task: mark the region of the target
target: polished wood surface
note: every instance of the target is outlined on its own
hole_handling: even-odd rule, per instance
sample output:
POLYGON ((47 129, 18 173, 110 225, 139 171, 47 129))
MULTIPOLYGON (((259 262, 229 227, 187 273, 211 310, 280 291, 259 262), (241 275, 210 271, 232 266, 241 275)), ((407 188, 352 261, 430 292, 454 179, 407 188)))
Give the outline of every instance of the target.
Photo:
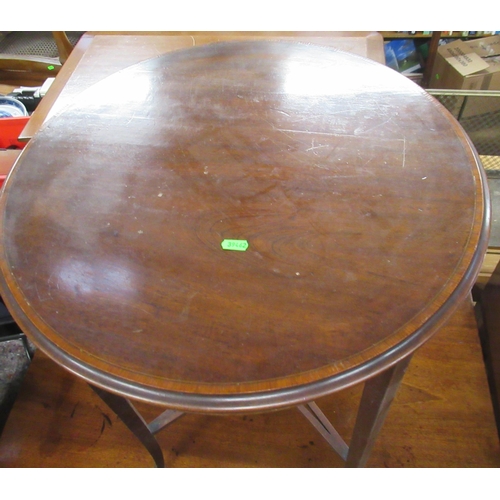
MULTIPOLYGON (((408 468, 492 468, 492 474, 500 465, 500 444, 497 436, 477 331, 470 303, 465 303, 452 317, 448 324, 415 354, 367 464, 371 468, 408 468)), ((139 442, 84 382, 61 368, 38 351, 23 381, 22 388, 0 440, 0 468, 36 467, 151 467, 151 459, 139 442)), ((279 467, 343 467, 343 462, 295 408, 283 411, 261 414, 224 416, 186 415, 173 424, 171 429, 156 435, 165 454, 166 465, 173 467, 279 467)), ((324 398, 317 404, 329 415, 340 432, 349 437, 352 431, 362 386, 358 385, 324 398)), ((146 417, 153 418, 159 409, 145 404, 139 406, 146 417)))
MULTIPOLYGON (((79 93, 106 77, 131 65, 167 52, 216 42, 238 40, 291 40, 324 45, 372 59, 383 64, 385 60, 382 36, 376 32, 285 32, 281 31, 253 32, 241 32, 223 31, 199 32, 87 32, 80 40, 69 56, 58 76, 41 103, 33 114, 21 137, 25 141, 32 138, 46 120, 62 110, 75 99, 79 93)), ((128 82, 127 87, 132 92, 136 91, 133 82, 128 82)))
POLYGON ((79 94, 72 105, 47 123, 23 151, 2 195, 2 294, 24 331, 51 357, 94 384, 117 393, 186 410, 219 412, 269 409, 294 405, 364 380, 410 354, 437 330, 471 289, 486 249, 489 218, 484 174, 465 135, 448 113, 415 84, 384 66, 364 58, 312 44, 277 41, 222 42, 173 52, 124 69, 79 94), (223 251, 220 245, 224 238, 249 240, 247 252, 223 251), (128 92, 127 83, 134 82, 135 92, 128 92))
POLYGON ((17 149, 9 149, 11 150, 5 149, 7 150, 0 150, 0 176, 3 177, 8 175, 12 167, 19 156, 21 151, 17 149))

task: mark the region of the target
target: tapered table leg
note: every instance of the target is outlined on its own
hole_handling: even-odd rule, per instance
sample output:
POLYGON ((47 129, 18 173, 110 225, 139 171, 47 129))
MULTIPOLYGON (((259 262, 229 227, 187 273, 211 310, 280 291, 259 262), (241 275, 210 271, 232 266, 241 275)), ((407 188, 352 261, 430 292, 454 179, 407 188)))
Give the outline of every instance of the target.
POLYGON ((314 401, 305 405, 299 405, 298 409, 309 421, 330 445, 339 455, 344 460, 346 460, 349 449, 347 445, 338 432, 316 404, 314 401))
POLYGON ((132 404, 125 398, 111 393, 89 384, 94 391, 118 416, 134 435, 136 436, 151 455, 157 467, 164 467, 164 458, 161 448, 146 422, 132 404))
POLYGON ((363 467, 366 463, 374 444, 376 438, 382 426, 390 406, 396 394, 412 356, 410 355, 400 361, 395 365, 374 377, 366 381, 361 400, 345 466, 348 467, 363 467))
MULTIPOLYGON (((346 467, 361 467, 365 465, 390 406, 395 396, 411 359, 411 354, 387 370, 366 381, 358 411, 357 418, 349 448, 334 428, 315 404, 301 405, 299 409, 317 429, 341 457, 346 460, 346 467)), ((182 412, 168 410, 149 425, 146 422, 130 401, 123 397, 113 394, 89 384, 94 391, 119 417, 128 428, 140 441, 152 456, 157 467, 164 467, 164 458, 161 448, 153 435, 181 416, 182 412)))

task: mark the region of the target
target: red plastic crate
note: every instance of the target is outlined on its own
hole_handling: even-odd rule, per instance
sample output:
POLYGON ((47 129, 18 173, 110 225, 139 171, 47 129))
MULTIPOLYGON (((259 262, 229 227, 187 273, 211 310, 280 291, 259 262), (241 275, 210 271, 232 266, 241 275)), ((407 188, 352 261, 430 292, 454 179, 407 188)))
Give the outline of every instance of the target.
MULTIPOLYGON (((24 117, 8 117, 0 118, 0 149, 17 150, 23 149, 26 143, 18 141, 18 138, 24 128, 29 120, 29 115, 24 117)), ((15 160, 13 156, 4 151, 4 157, 1 158, 0 165, 0 188, 1 188, 15 160), (9 163, 12 159, 12 165, 9 163)))
POLYGON ((7 149, 23 149, 26 144, 17 140, 29 120, 30 116, 25 116, 21 117, 8 117, 0 118, 0 148, 7 149))

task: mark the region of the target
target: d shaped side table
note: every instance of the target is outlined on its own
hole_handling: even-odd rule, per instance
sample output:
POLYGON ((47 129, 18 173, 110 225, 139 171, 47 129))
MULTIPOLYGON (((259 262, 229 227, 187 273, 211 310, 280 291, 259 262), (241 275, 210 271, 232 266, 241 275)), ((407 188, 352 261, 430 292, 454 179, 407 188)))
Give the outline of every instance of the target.
POLYGON ((164 461, 154 434, 186 412, 219 413, 266 411, 296 406, 350 466, 364 465, 413 352, 439 328, 471 290, 488 243, 489 207, 484 172, 469 140, 455 120, 436 101, 408 79, 373 61, 317 45, 279 41, 234 41, 180 50, 136 64, 107 78, 81 93, 72 105, 49 120, 25 148, 5 184, 1 200, 0 292, 18 323, 39 348, 63 366, 86 380, 143 442, 159 467, 164 461), (320 397, 365 380, 357 421, 349 447, 314 402, 320 397), (151 401, 168 409, 148 425, 129 400, 151 401))

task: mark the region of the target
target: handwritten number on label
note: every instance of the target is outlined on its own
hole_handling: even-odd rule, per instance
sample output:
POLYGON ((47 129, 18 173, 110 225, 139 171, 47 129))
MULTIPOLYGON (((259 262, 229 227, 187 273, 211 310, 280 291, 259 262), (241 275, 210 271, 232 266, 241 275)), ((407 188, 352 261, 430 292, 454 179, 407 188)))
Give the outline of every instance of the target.
POLYGON ((226 239, 221 242, 221 245, 222 249, 226 250, 239 251, 246 251, 249 245, 247 241, 248 240, 242 240, 226 239))

